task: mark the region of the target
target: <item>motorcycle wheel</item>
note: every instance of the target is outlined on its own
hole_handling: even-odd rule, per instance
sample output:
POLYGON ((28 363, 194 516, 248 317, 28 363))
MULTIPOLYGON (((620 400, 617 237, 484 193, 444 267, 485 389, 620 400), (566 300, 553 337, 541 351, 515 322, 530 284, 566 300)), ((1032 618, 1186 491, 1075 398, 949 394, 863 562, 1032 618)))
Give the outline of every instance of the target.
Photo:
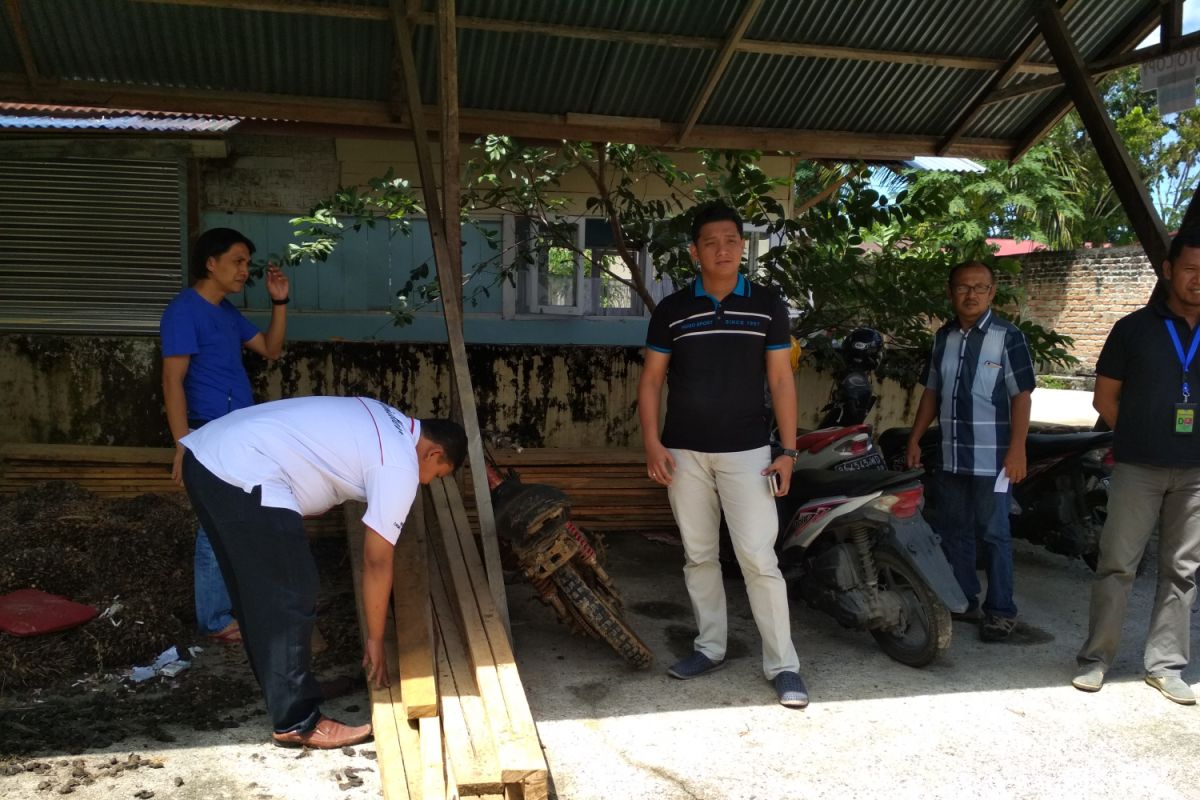
POLYGON ((632 630, 615 609, 599 594, 588 585, 571 564, 566 564, 555 571, 552 576, 563 597, 577 612, 586 626, 611 646, 623 659, 636 668, 644 670, 653 664, 653 655, 649 649, 632 630))
POLYGON ((920 576, 903 558, 887 549, 879 549, 874 552, 878 570, 880 591, 894 592, 900 596, 906 611, 907 623, 903 631, 872 630, 871 634, 884 652, 893 659, 912 667, 923 667, 933 661, 939 653, 949 647, 952 631, 951 613, 936 597, 920 576))

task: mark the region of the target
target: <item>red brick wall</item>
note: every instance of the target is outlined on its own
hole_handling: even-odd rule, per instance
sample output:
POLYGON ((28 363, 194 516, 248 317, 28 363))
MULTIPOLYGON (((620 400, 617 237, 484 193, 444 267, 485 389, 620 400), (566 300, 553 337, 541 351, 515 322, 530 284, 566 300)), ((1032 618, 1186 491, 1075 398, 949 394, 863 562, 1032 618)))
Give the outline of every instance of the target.
POLYGON ((1022 268, 1021 279, 1025 296, 1020 305, 1020 316, 1075 339, 1073 353, 1080 361, 1079 374, 1094 374, 1096 360, 1114 321, 1146 304, 1157 280, 1141 246, 1117 248, 1035 253, 1020 257, 1022 268))

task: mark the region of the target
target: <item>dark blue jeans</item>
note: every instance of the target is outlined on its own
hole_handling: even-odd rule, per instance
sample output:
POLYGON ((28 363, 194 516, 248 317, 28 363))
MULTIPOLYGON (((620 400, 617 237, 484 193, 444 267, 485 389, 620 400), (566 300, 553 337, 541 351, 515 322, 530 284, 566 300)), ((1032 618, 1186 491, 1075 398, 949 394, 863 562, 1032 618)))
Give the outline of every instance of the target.
POLYGON ((315 622, 319 577, 300 515, 292 510, 261 506, 261 488, 248 493, 217 478, 188 451, 183 458, 184 485, 203 528, 208 533, 237 617, 250 666, 264 694, 275 732, 310 731, 319 720, 320 686, 311 670, 311 637, 315 622))
POLYGON ((980 584, 976 568, 976 541, 981 541, 985 550, 987 590, 982 607, 985 614, 1010 618, 1017 616, 1017 609, 1013 597, 1014 576, 1011 534, 1008 515, 1009 507, 1009 492, 995 492, 996 476, 962 475, 941 471, 935 474, 933 485, 936 515, 935 529, 942 539, 942 546, 956 578, 972 609, 979 608, 980 584))

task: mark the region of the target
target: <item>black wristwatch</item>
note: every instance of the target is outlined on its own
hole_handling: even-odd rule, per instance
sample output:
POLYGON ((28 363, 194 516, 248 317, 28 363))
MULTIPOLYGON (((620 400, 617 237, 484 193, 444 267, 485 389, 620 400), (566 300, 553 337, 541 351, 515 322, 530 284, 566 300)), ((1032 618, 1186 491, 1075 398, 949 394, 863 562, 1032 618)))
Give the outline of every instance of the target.
POLYGON ((290 301, 290 296, 281 300, 272 298, 271 301, 273 305, 287 305, 290 301))
POLYGON ((795 449, 782 448, 782 455, 788 456, 792 459, 794 464, 798 459, 799 451, 795 449))

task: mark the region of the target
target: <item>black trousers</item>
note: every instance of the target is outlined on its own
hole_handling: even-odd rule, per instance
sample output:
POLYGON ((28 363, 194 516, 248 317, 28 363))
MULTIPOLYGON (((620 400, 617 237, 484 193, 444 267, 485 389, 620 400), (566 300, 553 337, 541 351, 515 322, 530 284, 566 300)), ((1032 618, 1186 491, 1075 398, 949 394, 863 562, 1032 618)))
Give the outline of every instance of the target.
POLYGON ((315 621, 319 577, 300 515, 292 510, 261 506, 261 487, 248 493, 217 478, 188 451, 183 460, 184 484, 192 504, 212 544, 238 620, 250 666, 262 690, 275 732, 309 731, 319 719, 320 686, 311 671, 311 636, 315 621))

